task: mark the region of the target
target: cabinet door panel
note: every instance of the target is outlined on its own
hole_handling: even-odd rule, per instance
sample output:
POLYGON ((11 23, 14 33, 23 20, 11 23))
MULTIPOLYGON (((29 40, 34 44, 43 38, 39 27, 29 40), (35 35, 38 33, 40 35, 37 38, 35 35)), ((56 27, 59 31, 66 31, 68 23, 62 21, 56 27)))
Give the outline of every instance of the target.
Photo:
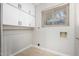
POLYGON ((18 15, 18 9, 15 8, 7 4, 3 4, 3 24, 10 25, 17 25, 18 15))
POLYGON ((23 12, 19 11, 19 21, 23 22, 22 23, 21 27, 22 26, 28 26, 29 24, 29 18, 28 17, 29 15, 23 12))
POLYGON ((30 3, 25 3, 27 4, 23 3, 20 5, 22 5, 22 9, 28 13, 29 14, 35 16, 35 6, 34 5, 30 3))
POLYGON ((18 8, 18 3, 9 3, 12 5, 18 8))
POLYGON ((35 27, 35 17, 31 16, 29 18, 30 25, 31 27, 35 27))
POLYGON ((23 12, 19 11, 19 16, 20 14, 19 21, 22 21, 22 26, 26 26, 30 27, 35 26, 35 18, 34 17, 27 14, 23 12))
POLYGON ((31 13, 31 15, 35 16, 35 7, 32 3, 30 7, 31 13))
MULTIPOLYGON (((21 11, 21 10, 14 8, 14 7, 7 4, 3 4, 3 24, 8 25, 14 25, 23 26, 34 27, 35 25, 35 17, 32 16, 21 11)), ((29 5, 28 8, 30 8, 29 5)))

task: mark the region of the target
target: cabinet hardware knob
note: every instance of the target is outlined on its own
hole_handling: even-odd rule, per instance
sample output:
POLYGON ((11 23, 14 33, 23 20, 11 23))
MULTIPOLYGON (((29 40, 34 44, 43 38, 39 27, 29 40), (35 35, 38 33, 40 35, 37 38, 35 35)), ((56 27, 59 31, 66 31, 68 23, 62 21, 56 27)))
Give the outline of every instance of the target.
POLYGON ((19 2, 18 4, 18 8, 21 9, 22 7, 22 6, 19 2))
POLYGON ((22 25, 22 21, 18 21, 18 25, 22 25))

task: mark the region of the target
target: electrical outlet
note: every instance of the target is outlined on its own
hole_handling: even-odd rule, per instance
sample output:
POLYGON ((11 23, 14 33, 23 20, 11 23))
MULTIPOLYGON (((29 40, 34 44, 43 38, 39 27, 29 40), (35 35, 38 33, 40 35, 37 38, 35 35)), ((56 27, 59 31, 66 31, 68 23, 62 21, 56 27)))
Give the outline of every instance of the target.
POLYGON ((38 46, 40 46, 40 43, 38 43, 38 46))

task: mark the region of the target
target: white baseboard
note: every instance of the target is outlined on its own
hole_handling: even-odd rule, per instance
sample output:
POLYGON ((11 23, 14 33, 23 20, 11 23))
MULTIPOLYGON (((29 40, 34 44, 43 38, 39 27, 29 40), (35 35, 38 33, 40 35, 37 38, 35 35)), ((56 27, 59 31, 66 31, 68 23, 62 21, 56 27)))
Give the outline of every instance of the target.
POLYGON ((37 45, 33 45, 31 46, 42 50, 47 51, 51 53, 55 54, 59 56, 69 56, 69 55, 61 53, 61 52, 54 51, 46 48, 35 46, 37 45))
POLYGON ((14 56, 19 53, 29 48, 34 47, 42 50, 47 51, 51 53, 55 54, 59 56, 69 56, 69 55, 61 53, 61 52, 54 51, 46 48, 35 46, 37 45, 30 45, 20 50, 15 53, 14 53, 9 56, 14 56))
POLYGON ((19 53, 27 49, 32 47, 32 45, 30 45, 26 47, 22 49, 21 49, 18 51, 10 55, 10 56, 14 56, 19 53))

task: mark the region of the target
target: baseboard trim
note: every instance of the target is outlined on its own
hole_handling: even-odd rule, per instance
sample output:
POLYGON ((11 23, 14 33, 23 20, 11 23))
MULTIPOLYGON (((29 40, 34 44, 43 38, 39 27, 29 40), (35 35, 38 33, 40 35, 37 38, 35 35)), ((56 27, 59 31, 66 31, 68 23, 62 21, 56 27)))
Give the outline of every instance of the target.
POLYGON ((33 45, 31 46, 42 50, 47 51, 51 53, 55 54, 59 56, 69 56, 69 55, 61 53, 61 52, 54 51, 46 48, 35 46, 37 45, 33 45))
POLYGON ((55 54, 59 56, 69 56, 71 55, 64 54, 60 52, 54 51, 46 48, 35 46, 37 45, 30 45, 26 47, 22 49, 21 49, 18 51, 10 55, 10 56, 14 56, 19 53, 29 48, 33 47, 37 48, 41 50, 47 51, 51 53, 55 54))
POLYGON ((22 49, 21 49, 18 51, 10 55, 10 56, 14 56, 19 53, 27 49, 32 47, 32 45, 30 45, 26 47, 22 49))

